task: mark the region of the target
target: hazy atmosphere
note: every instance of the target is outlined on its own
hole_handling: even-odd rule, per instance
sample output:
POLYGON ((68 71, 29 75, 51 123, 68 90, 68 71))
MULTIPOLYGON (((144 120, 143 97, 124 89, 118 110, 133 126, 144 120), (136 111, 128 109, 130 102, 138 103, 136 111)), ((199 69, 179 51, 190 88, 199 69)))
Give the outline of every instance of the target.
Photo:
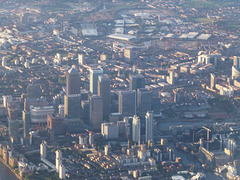
POLYGON ((137 180, 240 180, 240 10, 240 0, 0 0, 0 180, 137 180))

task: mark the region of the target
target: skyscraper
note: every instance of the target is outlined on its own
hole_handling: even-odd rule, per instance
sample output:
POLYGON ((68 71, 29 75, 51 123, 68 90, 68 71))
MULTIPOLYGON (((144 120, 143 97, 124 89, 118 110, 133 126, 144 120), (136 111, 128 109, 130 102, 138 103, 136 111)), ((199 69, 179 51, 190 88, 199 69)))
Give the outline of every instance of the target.
POLYGON ((8 127, 9 137, 17 138, 18 136, 19 124, 18 120, 14 119, 10 119, 8 116, 8 127))
POLYGON ((211 73, 210 76, 211 80, 210 78, 210 88, 213 89, 215 88, 215 83, 216 79, 215 81, 215 75, 211 73))
POLYGON ((134 91, 120 91, 119 94, 119 106, 118 110, 122 115, 123 116, 133 116, 136 112, 136 92, 134 91))
POLYGON ((240 69, 240 57, 238 56, 234 56, 234 59, 233 66, 237 68, 238 69, 240 69))
POLYGON ((22 111, 22 115, 23 125, 24 134, 24 138, 27 138, 29 135, 30 119, 30 113, 26 111, 22 111))
POLYGON ((107 120, 109 116, 110 112, 111 105, 111 101, 110 86, 110 78, 106 76, 99 76, 98 83, 98 96, 101 96, 103 100, 103 116, 104 120, 107 120))
POLYGON ((240 57, 236 56, 234 56, 234 59, 232 69, 232 79, 236 79, 240 78, 240 57))
POLYGON ((90 97, 90 128, 91 126, 93 130, 100 130, 101 128, 101 124, 103 120, 103 101, 102 97, 95 95, 94 95, 90 97))
POLYGON ((143 75, 139 74, 135 75, 130 75, 129 78, 129 88, 130 90, 134 90, 137 91, 137 89, 141 88, 145 88, 145 79, 143 75))
POLYGON ((172 85, 174 84, 175 80, 175 75, 174 71, 170 71, 169 74, 169 76, 167 76, 167 82, 172 85))
POLYGON ((75 68, 73 67, 67 72, 66 81, 67 95, 76 94, 80 94, 80 76, 78 70, 75 68))
POLYGON ((147 112, 151 110, 152 96, 152 92, 149 90, 145 88, 139 88, 137 91, 137 105, 138 113, 140 116, 144 116, 147 112))
POLYGON ((40 155, 41 159, 45 159, 47 156, 47 143, 48 142, 44 141, 40 144, 40 155))
POLYGON ((131 48, 127 47, 129 48, 124 48, 124 59, 128 61, 132 61, 135 57, 135 53, 133 48, 131 48))
POLYGON ((82 100, 84 101, 81 101, 81 112, 80 117, 87 125, 89 123, 89 119, 90 109, 90 102, 86 100, 82 100))
POLYGON ((68 94, 70 95, 65 95, 64 98, 64 116, 70 118, 80 118, 81 104, 81 95, 79 94, 68 94))
POLYGON ((103 70, 100 68, 92 68, 90 71, 90 92, 93 94, 97 95, 98 91, 98 77, 103 75, 103 70))
POLYGON ((140 118, 138 116, 134 115, 132 125, 132 138, 133 142, 135 142, 139 144, 140 146, 140 141, 141 129, 141 125, 140 118))
POLYGON ((146 132, 145 137, 145 142, 147 143, 149 141, 153 141, 153 113, 152 111, 148 111, 146 114, 145 119, 146 124, 145 125, 146 129, 145 134, 146 132))
POLYGON ((84 55, 82 54, 78 54, 78 63, 79 65, 83 65, 84 63, 84 55))

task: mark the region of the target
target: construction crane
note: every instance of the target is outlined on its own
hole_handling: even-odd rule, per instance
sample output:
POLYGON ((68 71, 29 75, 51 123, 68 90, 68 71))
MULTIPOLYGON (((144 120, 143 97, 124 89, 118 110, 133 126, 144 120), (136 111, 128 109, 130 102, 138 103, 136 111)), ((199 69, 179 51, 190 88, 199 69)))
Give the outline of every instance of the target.
POLYGON ((207 132, 207 150, 209 150, 209 142, 211 129, 208 128, 204 126, 202 128, 206 130, 207 132))

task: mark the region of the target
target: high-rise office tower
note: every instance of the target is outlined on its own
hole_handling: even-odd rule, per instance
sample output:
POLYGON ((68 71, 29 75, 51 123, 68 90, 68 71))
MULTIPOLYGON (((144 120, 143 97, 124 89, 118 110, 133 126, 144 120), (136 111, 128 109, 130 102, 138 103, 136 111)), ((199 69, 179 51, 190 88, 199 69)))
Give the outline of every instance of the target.
POLYGON ((215 81, 215 75, 211 73, 210 76, 211 80, 210 78, 210 88, 213 89, 215 88, 215 83, 216 79, 215 81))
POLYGON ((83 65, 84 63, 84 55, 82 54, 78 54, 78 63, 79 65, 83 65))
POLYGON ((29 133, 30 123, 30 113, 26 111, 22 111, 22 116, 23 124, 24 138, 25 138, 29 137, 29 133))
POLYGON ((68 94, 70 95, 65 95, 64 98, 64 116, 70 118, 80 118, 81 104, 81 95, 79 94, 68 94))
POLYGON ((146 114, 145 119, 146 124, 145 125, 146 128, 145 133, 145 142, 147 143, 149 141, 153 141, 153 113, 152 111, 148 111, 146 114))
POLYGON ((145 80, 144 76, 140 74, 135 74, 137 75, 130 75, 129 78, 130 82, 129 80, 129 88, 130 90, 134 90, 137 91, 137 89, 141 88, 145 88, 145 80))
POLYGON ((87 124, 89 124, 89 120, 90 108, 90 102, 86 100, 82 100, 84 101, 81 101, 81 111, 80 118, 87 124))
POLYGON ((175 89, 173 90, 174 98, 174 103, 178 104, 180 101, 180 90, 179 89, 175 89))
POLYGON ((123 118, 125 116, 134 116, 132 115, 136 114, 136 92, 134 91, 120 91, 119 94, 119 106, 118 111, 122 114, 123 118))
POLYGON ((73 67, 67 72, 66 81, 67 95, 76 94, 80 94, 80 76, 79 71, 75 68, 73 67))
POLYGON ((59 167, 59 178, 62 179, 66 179, 66 170, 64 166, 64 165, 61 164, 59 167))
POLYGON ((10 119, 8 116, 8 127, 9 137, 17 138, 18 136, 19 124, 18 120, 14 119, 10 119))
POLYGON ((109 117, 111 105, 111 101, 110 86, 110 78, 106 76, 99 76, 98 83, 98 96, 101 96, 103 100, 103 116, 104 120, 107 120, 109 117))
POLYGON ((152 98, 152 92, 149 90, 145 88, 139 88, 137 91, 137 107, 138 113, 140 116, 144 116, 147 112, 151 110, 152 98))
POLYGON ((23 25, 27 25, 28 21, 28 14, 23 13, 19 15, 20 17, 20 24, 23 25))
POLYGON ((175 80, 175 75, 174 71, 170 71, 169 74, 169 76, 167 76, 167 82, 172 85, 174 84, 175 80))
POLYGON ((133 142, 138 143, 140 146, 140 141, 141 129, 141 125, 140 118, 138 116, 134 115, 132 125, 132 138, 133 142))
POLYGON ((55 150, 56 157, 55 161, 56 167, 56 171, 59 172, 59 168, 62 163, 62 154, 61 150, 57 150, 56 152, 55 150))
POLYGON ((40 157, 44 159, 47 157, 47 143, 48 142, 44 141, 40 144, 40 157))
POLYGON ((90 71, 90 92, 93 94, 97 95, 98 91, 98 77, 103 75, 103 70, 100 68, 92 68, 90 71))
POLYGON ((124 48, 124 59, 128 61, 132 61, 135 57, 136 56, 134 51, 133 48, 124 48))
POLYGON ((233 66, 237 68, 238 69, 240 69, 240 57, 238 56, 234 56, 234 59, 233 66))
POLYGON ((151 107, 152 109, 155 114, 159 114, 160 112, 161 103, 160 102, 160 97, 152 97, 152 98, 151 102, 152 100, 151 107))
POLYGON ((3 104, 5 108, 6 107, 7 109, 7 104, 13 101, 13 99, 11 95, 6 95, 8 96, 2 96, 3 100, 3 104))
POLYGON ((103 101, 102 97, 95 95, 94 95, 90 97, 90 128, 91 126, 93 130, 100 130, 101 128, 101 124, 103 120, 103 101))
POLYGON ((236 56, 234 56, 234 60, 232 68, 232 79, 239 79, 240 77, 240 57, 236 56))
POLYGON ((56 172, 59 172, 59 168, 61 164, 62 166, 62 159, 60 158, 56 158, 55 160, 56 172))

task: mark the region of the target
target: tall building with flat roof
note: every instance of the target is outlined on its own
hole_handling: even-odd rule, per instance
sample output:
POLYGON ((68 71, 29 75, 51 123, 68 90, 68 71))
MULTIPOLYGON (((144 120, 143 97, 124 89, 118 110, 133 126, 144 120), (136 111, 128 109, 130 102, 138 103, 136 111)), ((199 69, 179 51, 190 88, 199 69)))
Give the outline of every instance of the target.
POLYGON ((62 165, 59 165, 59 178, 62 179, 66 179, 66 170, 64 166, 65 165, 60 164, 62 165))
POLYGON ((119 94, 119 109, 118 107, 119 113, 121 113, 123 117, 126 116, 133 116, 136 112, 136 92, 134 91, 120 91, 119 94))
POLYGON ((135 54, 133 48, 124 48, 124 59, 128 61, 132 61, 135 57, 135 54))
POLYGON ((44 159, 47 157, 47 143, 48 142, 44 141, 40 144, 40 157, 44 159))
POLYGON ((137 91, 137 107, 138 113, 141 117, 145 115, 145 114, 148 113, 146 112, 151 110, 152 98, 152 92, 149 90, 145 88, 139 88, 137 91))
POLYGON ((234 56, 233 65, 235 67, 238 69, 240 69, 240 57, 238 56, 234 56))
POLYGON ((65 95, 64 98, 64 116, 68 118, 80 118, 81 104, 81 95, 79 94, 68 94, 70 95, 65 95))
POLYGON ((215 84, 216 80, 215 75, 211 73, 210 76, 211 77, 210 82, 210 88, 213 89, 215 88, 215 84))
POLYGON ((139 144, 140 145, 141 128, 141 124, 140 119, 138 116, 134 115, 132 125, 132 138, 133 142, 135 142, 139 144))
POLYGON ((103 70, 100 68, 92 68, 90 71, 90 92, 93 94, 97 95, 98 93, 98 77, 103 75, 103 70))
POLYGON ((147 143, 149 141, 153 141, 153 113, 152 111, 148 111, 146 114, 145 119, 145 123, 146 121, 145 126, 146 130, 145 131, 145 142, 147 143))
POLYGON ((94 95, 90 97, 90 127, 94 130, 100 130, 101 128, 101 124, 103 120, 103 101, 102 97, 95 95, 94 95))
POLYGON ((19 124, 18 120, 14 119, 12 119, 8 118, 8 127, 9 137, 17 138, 18 136, 19 124))
POLYGON ((108 120, 111 108, 111 101, 110 86, 110 82, 111 82, 109 77, 105 76, 99 76, 98 83, 98 96, 101 96, 103 100, 103 116, 104 120, 108 120))
POLYGON ((30 123, 30 112, 26 111, 22 111, 22 116, 23 124, 24 138, 25 138, 29 137, 29 133, 30 123))
POLYGON ((129 88, 130 90, 134 90, 137 91, 137 89, 141 88, 145 88, 145 80, 144 76, 140 74, 135 74, 137 75, 130 75, 129 78, 129 88))
POLYGON ((101 126, 101 133, 105 139, 114 139, 118 138, 119 134, 119 129, 117 124, 112 122, 107 122, 109 123, 102 123, 101 126))
POLYGON ((78 54, 78 63, 79 65, 83 65, 84 63, 84 55, 82 54, 78 54))
POLYGON ((67 73, 66 79, 66 83, 67 95, 76 94, 80 94, 80 76, 79 72, 76 68, 72 67, 67 73))
POLYGON ((240 57, 236 56, 234 56, 234 59, 232 69, 232 79, 239 79, 240 77, 240 57))
POLYGON ((170 71, 169 74, 169 76, 167 76, 167 83, 171 84, 172 86, 174 84, 175 80, 175 72, 174 71, 170 71))

